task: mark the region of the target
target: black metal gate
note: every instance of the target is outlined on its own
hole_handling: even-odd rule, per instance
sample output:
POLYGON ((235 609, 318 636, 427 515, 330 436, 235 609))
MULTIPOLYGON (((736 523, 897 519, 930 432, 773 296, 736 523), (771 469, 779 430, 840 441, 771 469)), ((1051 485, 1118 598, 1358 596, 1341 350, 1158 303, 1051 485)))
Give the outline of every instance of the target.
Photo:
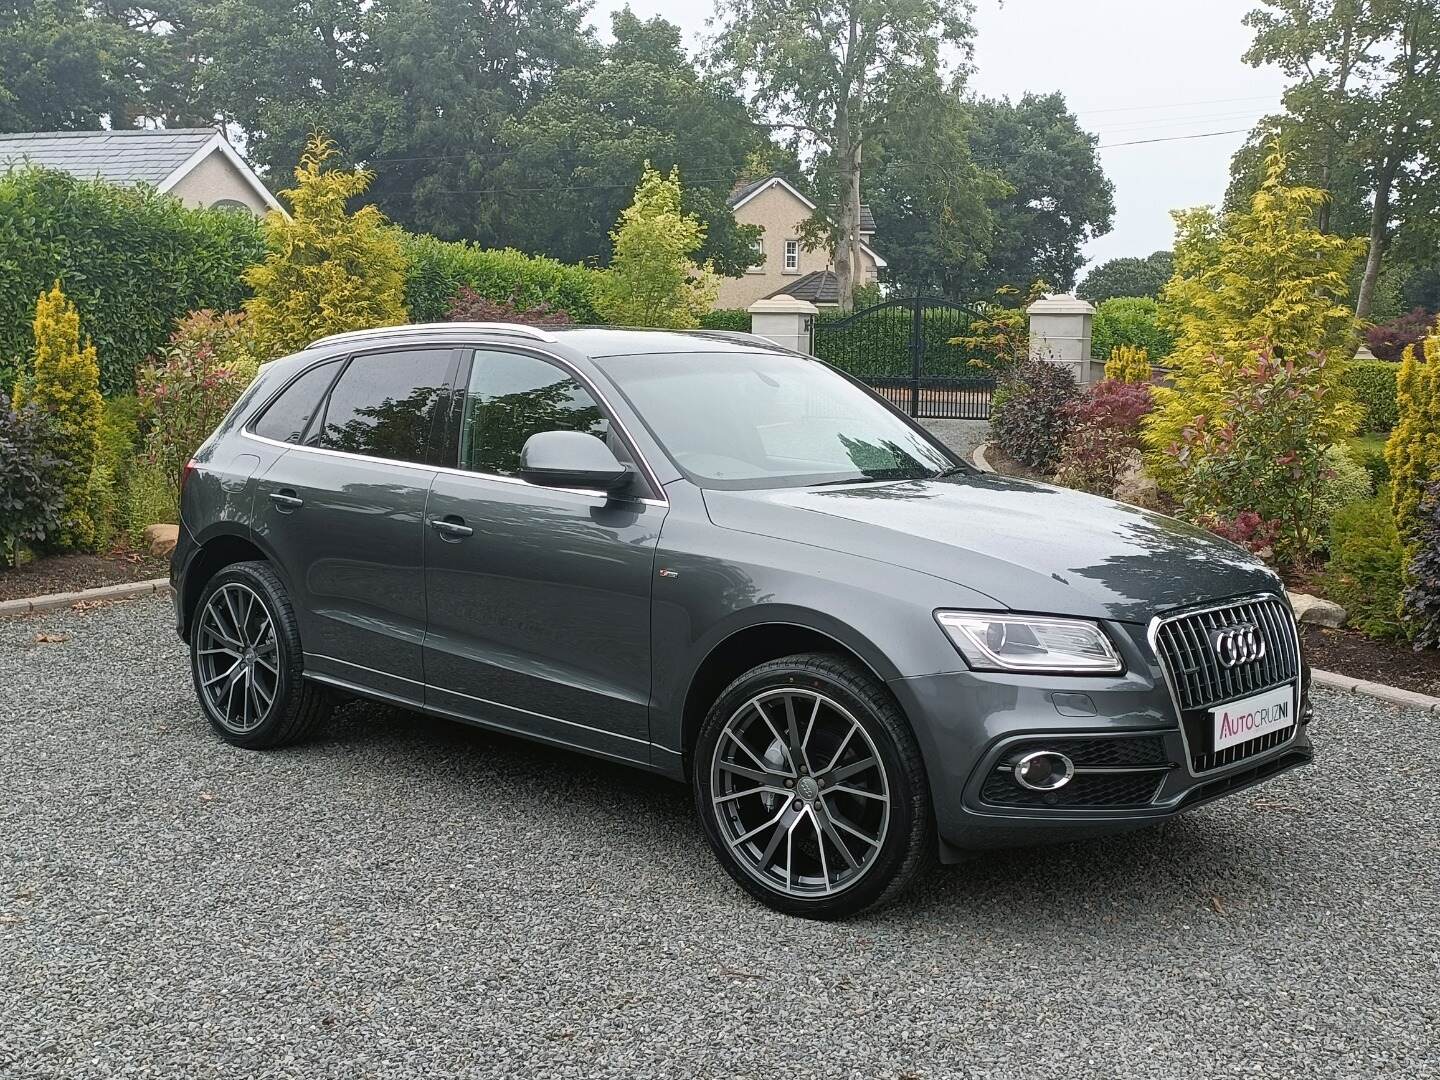
POLYGON ((948 299, 917 296, 888 300, 843 317, 818 317, 814 326, 815 355, 858 378, 914 417, 932 419, 988 419, 995 378, 983 367, 980 350, 964 342, 979 311, 948 299))

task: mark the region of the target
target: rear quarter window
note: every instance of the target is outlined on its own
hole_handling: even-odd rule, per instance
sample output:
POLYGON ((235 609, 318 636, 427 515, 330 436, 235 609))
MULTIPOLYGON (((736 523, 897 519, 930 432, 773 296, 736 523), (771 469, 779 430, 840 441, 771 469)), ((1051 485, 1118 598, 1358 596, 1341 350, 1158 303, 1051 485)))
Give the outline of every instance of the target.
POLYGON ((299 443, 339 369, 342 361, 336 358, 311 368, 292 381, 264 411, 252 427, 255 434, 282 442, 299 443))

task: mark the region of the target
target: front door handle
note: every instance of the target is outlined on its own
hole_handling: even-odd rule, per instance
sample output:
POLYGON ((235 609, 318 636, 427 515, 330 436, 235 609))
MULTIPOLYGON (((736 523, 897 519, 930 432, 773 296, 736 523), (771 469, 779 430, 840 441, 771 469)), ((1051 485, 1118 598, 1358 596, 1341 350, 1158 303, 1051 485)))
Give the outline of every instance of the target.
POLYGON ((430 526, 446 540, 458 540, 473 535, 474 530, 464 523, 464 519, 454 515, 450 515, 445 517, 428 519, 430 526))
POLYGON ((284 489, 269 493, 270 500, 283 512, 290 512, 303 506, 304 500, 291 489, 284 489))

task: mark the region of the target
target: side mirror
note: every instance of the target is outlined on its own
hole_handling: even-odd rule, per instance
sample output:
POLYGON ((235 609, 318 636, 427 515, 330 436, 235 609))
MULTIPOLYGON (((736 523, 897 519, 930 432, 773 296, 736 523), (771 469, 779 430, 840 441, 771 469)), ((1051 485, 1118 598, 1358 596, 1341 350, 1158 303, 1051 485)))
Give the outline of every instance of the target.
POLYGON ((522 448, 519 477, 532 484, 555 487, 589 489, 611 493, 626 485, 631 475, 631 468, 619 462, 606 444, 594 435, 574 431, 554 430, 534 434, 527 439, 522 448))

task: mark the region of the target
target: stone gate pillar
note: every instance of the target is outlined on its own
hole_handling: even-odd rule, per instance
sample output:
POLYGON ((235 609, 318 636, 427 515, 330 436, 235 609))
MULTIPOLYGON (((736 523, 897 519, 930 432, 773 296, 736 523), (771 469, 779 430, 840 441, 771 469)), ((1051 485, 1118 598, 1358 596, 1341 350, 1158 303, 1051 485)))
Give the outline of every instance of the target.
POLYGON ((1085 385, 1093 381, 1091 367, 1091 341, 1094 306, 1072 294, 1047 294, 1026 309, 1029 320, 1029 359, 1062 364, 1070 368, 1075 376, 1077 384, 1085 385))
POLYGON ((818 311, 814 304, 785 295, 755 301, 747 310, 751 316, 751 332, 768 339, 785 348, 804 353, 813 353, 813 321, 818 311))

